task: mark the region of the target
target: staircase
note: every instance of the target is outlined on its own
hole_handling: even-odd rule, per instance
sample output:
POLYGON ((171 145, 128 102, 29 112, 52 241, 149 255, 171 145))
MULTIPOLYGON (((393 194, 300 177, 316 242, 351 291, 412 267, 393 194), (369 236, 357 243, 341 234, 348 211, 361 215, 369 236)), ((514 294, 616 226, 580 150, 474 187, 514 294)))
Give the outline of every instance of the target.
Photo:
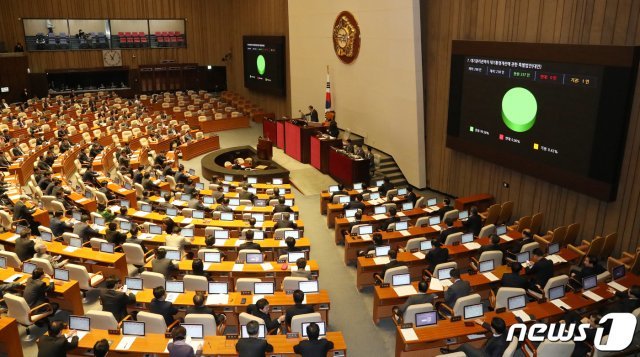
POLYGON ((379 168, 376 162, 376 170, 372 178, 372 184, 378 179, 382 179, 384 177, 388 177, 393 185, 396 187, 403 187, 408 186, 408 183, 399 167, 396 163, 393 157, 385 153, 378 150, 374 150, 374 157, 379 155, 380 159, 379 168))

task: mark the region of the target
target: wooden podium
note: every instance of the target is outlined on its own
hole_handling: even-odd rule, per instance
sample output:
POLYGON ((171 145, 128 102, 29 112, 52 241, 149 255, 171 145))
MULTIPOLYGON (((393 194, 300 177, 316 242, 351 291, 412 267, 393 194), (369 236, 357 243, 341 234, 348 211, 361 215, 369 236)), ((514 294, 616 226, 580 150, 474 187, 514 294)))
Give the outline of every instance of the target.
POLYGON ((273 156, 273 142, 267 138, 268 139, 263 139, 261 136, 258 140, 257 149, 257 153, 258 159, 263 160, 271 160, 273 156))

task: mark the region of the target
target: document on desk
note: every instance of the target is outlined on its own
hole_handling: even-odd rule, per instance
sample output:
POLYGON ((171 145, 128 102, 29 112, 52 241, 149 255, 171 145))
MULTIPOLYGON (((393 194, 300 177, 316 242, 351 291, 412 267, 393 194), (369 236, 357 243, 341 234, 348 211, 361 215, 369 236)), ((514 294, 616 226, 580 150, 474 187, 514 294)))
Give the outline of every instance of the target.
POLYGON ((285 247, 287 246, 285 240, 279 240, 279 247, 285 247))
MULTIPOLYGON (((395 214, 399 217, 404 217, 406 216, 404 212, 398 212, 395 214)), ((395 201, 395 198, 394 199, 395 201)))
POLYGON ((374 257, 373 259, 375 264, 378 265, 382 265, 387 264, 390 260, 391 259, 387 256, 388 257, 374 257))
POLYGON ((116 191, 119 193, 123 193, 127 192, 127 189, 125 188, 120 188, 116 191))
POLYGON ((22 277, 22 274, 18 273, 19 274, 14 274, 9 277, 5 279, 4 278, 4 282, 9 283, 13 282, 17 280, 22 277))
POLYGON ((486 278, 492 282, 500 280, 499 278, 492 273, 490 272, 485 272, 487 273, 482 273, 486 278))
POLYGON ((174 303, 176 301, 180 294, 178 293, 167 293, 165 300, 174 303))
POLYGON ((434 226, 429 226, 433 229, 437 231, 441 231, 442 229, 442 227, 438 225, 432 225, 434 226))
POLYGON ((401 233, 400 234, 404 237, 411 236, 411 233, 407 230, 403 230, 399 232, 401 233))
POLYGON ((584 296, 595 301, 596 302, 603 300, 603 297, 600 296, 591 291, 585 291, 581 294, 584 296))
POLYGON ((384 214, 375 214, 377 215, 373 215, 372 218, 376 220, 383 220, 387 218, 389 218, 384 214))
POLYGON ((401 286, 393 287, 393 288, 397 295, 401 297, 413 295, 417 294, 417 292, 413 286, 411 285, 405 285, 401 286))
MULTIPOLYGON (((89 333, 89 331, 83 331, 79 330, 75 332, 78 337, 78 340, 83 340, 81 339, 89 333)), ((65 334, 69 343, 71 343, 71 341, 73 337, 69 334, 65 334)))
POLYGON ((260 228, 263 226, 263 222, 256 222, 255 227, 260 228))
POLYGON ((186 218, 182 218, 184 219, 179 223, 187 224, 190 224, 191 223, 193 219, 190 217, 186 218))
POLYGON ((206 271, 210 268, 212 263, 203 263, 203 270, 206 271))
POLYGON ((216 239, 214 246, 218 247, 222 247, 226 246, 226 244, 228 240, 226 239, 216 239))
POLYGON ((260 265, 264 271, 268 271, 273 270, 273 267, 271 263, 269 262, 265 262, 261 264, 260 265))
MULTIPOLYGON (((294 265, 290 265, 290 270, 293 272, 298 271, 298 267, 294 265)), ((311 266, 307 264, 305 267, 305 271, 311 271, 310 267, 311 266)))
POLYGON ((253 207, 254 206, 250 206, 246 205, 248 206, 244 206, 243 211, 252 211, 253 207))
POLYGON ((479 243, 475 242, 469 242, 471 243, 466 243, 462 245, 469 250, 473 250, 480 249, 481 247, 481 245, 479 243))
POLYGON ((240 272, 243 271, 244 265, 242 264, 236 264, 238 263, 234 264, 233 269, 232 267, 232 271, 236 272, 240 272))
POLYGON ((126 350, 130 349, 130 348, 135 341, 137 337, 135 336, 124 336, 120 341, 116 347, 115 349, 118 350, 126 350))
POLYGON ((69 246, 68 246, 64 248, 63 251, 71 253, 74 252, 78 249, 80 248, 69 246))
POLYGON ((444 287, 449 287, 453 284, 451 280, 447 279, 442 279, 444 280, 439 280, 441 285, 444 287))
POLYGON ((345 219, 347 220, 347 222, 351 223, 355 222, 355 218, 353 217, 349 217, 345 219))
POLYGON ((148 212, 140 211, 136 211, 133 215, 137 217, 146 217, 148 214, 148 212))
POLYGON ((444 289, 443 285, 441 284, 440 280, 433 278, 430 281, 429 289, 432 290, 439 291, 443 291, 444 289))
POLYGON ((568 310, 572 309, 571 308, 570 306, 560 299, 555 299, 550 302, 559 308, 563 308, 563 307, 568 310))
POLYGON ((361 240, 367 241, 371 241, 372 239, 372 237, 368 234, 363 235, 359 236, 363 239, 361 240))
POLYGON ((622 292, 627 290, 628 289, 624 286, 614 281, 613 281, 606 284, 610 287, 618 291, 622 292))
POLYGON ((237 247, 246 242, 246 240, 238 239, 237 238, 234 245, 237 247))
POLYGON ((427 212, 434 212, 440 209, 439 208, 438 206, 430 206, 425 209, 430 211, 427 212))
POLYGON ((424 259, 425 258, 425 254, 419 251, 418 252, 414 252, 413 254, 416 258, 420 259, 424 259))
POLYGON ((483 338, 487 337, 483 334, 470 334, 466 336, 469 340, 473 340, 483 338))
POLYGON ((173 199, 172 204, 175 206, 181 206, 185 204, 187 202, 180 200, 176 200, 178 199, 174 200, 173 199))
POLYGON ((512 238, 505 234, 501 235, 499 237, 508 242, 513 240, 512 238))
POLYGON ((84 198, 82 198, 76 201, 79 203, 81 203, 81 204, 89 201, 89 199, 82 197, 84 198))
POLYGON ((566 260, 560 256, 556 254, 551 254, 553 255, 547 255, 546 258, 550 260, 555 264, 559 264, 567 262, 566 261, 566 260))
POLYGON ((7 240, 7 241, 11 242, 15 242, 16 240, 19 236, 20 235, 14 234, 5 240, 7 240))
POLYGON ((263 299, 265 295, 253 295, 252 298, 252 303, 255 304, 261 299, 263 299))
POLYGON ((418 337, 413 328, 407 328, 405 329, 401 329, 401 332, 403 337, 405 341, 417 341, 418 339, 418 337))
POLYGON ((511 312, 517 317, 519 317, 523 322, 527 322, 531 320, 530 316, 523 310, 512 310, 511 312))
POLYGON ((229 300, 229 295, 227 294, 208 294, 207 297, 206 301, 206 305, 227 305, 229 300))

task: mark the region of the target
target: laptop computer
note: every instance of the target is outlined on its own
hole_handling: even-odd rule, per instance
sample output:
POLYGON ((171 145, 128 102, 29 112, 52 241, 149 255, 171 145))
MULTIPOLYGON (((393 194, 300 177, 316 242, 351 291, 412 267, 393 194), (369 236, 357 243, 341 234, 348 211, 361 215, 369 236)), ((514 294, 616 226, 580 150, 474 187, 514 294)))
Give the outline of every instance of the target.
POLYGON ((406 221, 395 222, 395 231, 400 231, 407 230, 408 228, 408 222, 406 221))
MULTIPOLYGON (((284 205, 285 204, 287 206, 292 207, 294 204, 294 200, 292 199, 285 199, 284 205)), ((350 201, 345 202, 347 203, 350 201)))
POLYGON ((197 219, 204 219, 205 212, 201 210, 195 210, 193 211, 192 212, 192 218, 197 219))
POLYGON ((507 227, 505 225, 501 225, 496 227, 496 234, 499 235, 499 236, 507 233, 507 227))
POLYGON ((388 256, 388 253, 391 248, 391 246, 378 246, 376 247, 375 248, 375 256, 378 257, 384 257, 388 256))
POLYGON ((266 199, 255 199, 254 202, 254 206, 257 207, 266 207, 268 202, 267 201, 266 199))
POLYGON ((494 268, 494 260, 490 259, 491 260, 487 260, 479 262, 479 271, 480 273, 489 272, 493 270, 494 268))
POLYGON ((180 199, 182 201, 186 201, 184 202, 191 200, 191 198, 192 198, 190 194, 181 194, 180 199))
POLYGON ((411 274, 394 274, 392 277, 392 286, 400 286, 409 285, 411 284, 410 275, 411 274))
POLYGON ((177 216, 177 209, 175 208, 167 208, 166 211, 166 215, 170 217, 174 217, 177 216))
POLYGON ((179 250, 167 249, 166 252, 166 257, 167 259, 179 261, 181 259, 181 255, 179 250))
POLYGON ((300 231, 298 230, 286 230, 288 231, 284 231, 284 239, 291 237, 295 239, 299 239, 300 237, 300 231))
POLYGON ((479 304, 468 305, 464 307, 464 319, 473 319, 477 318, 482 317, 484 313, 483 304, 481 303, 479 304))
MULTIPOLYGON (((319 329, 319 338, 325 338, 326 336, 326 323, 324 322, 314 322, 318 325, 319 329)), ((307 334, 307 327, 313 322, 305 322, 301 324, 302 337, 308 337, 307 334)))
POLYGON ((282 185, 283 183, 283 179, 281 178, 273 178, 272 180, 272 184, 275 185, 282 185))
POLYGON ((275 283, 273 282, 255 282, 254 285, 254 294, 259 295, 273 295, 275 291, 275 283))
POLYGON ((6 258, 4 257, 0 257, 0 268, 4 269, 5 268, 7 267, 6 258))
POLYGON ((240 204, 240 199, 238 198, 231 198, 229 199, 229 203, 228 205, 232 207, 241 205, 240 204))
POLYGON ((115 249, 115 245, 113 243, 109 243, 101 242, 100 245, 100 252, 105 253, 110 253, 110 254, 114 253, 115 249))
POLYGON ((257 195, 257 189, 254 187, 250 187, 246 190, 249 192, 255 195, 256 193, 257 195))
POLYGON ((95 225, 100 226, 105 226, 105 219, 103 217, 99 217, 93 216, 93 221, 95 225))
POLYGON ((375 206, 374 209, 374 214, 383 214, 387 213, 387 210, 385 206, 375 206))
POLYGON ((120 200, 120 205, 121 207, 125 207, 130 208, 130 201, 128 200, 120 200))
POLYGON ((195 169, 189 169, 188 171, 189 175, 194 176, 196 174, 195 169))
POLYGON ((346 209, 345 212, 345 217, 348 218, 354 217, 357 212, 357 209, 346 209))
POLYGON ((148 226, 149 228, 149 233, 152 234, 157 235, 162 234, 162 227, 158 225, 152 224, 148 226))
POLYGON ((208 285, 208 294, 228 294, 228 284, 225 282, 209 282, 208 285))
POLYGON ((615 267, 612 269, 612 279, 615 280, 619 279, 625 276, 626 272, 626 269, 624 265, 620 265, 615 267))
POLYGON ((353 183, 353 190, 362 190, 362 186, 363 187, 361 182, 356 182, 358 183, 353 183))
MULTIPOLYGON (((259 330, 257 338, 265 339, 264 338, 266 337, 266 326, 263 324, 259 324, 259 330)), ((240 337, 243 338, 248 338, 250 337, 247 331, 246 325, 241 325, 241 332, 240 337)))
POLYGON ((590 275, 592 276, 584 277, 582 280, 582 286, 585 291, 589 290, 597 286, 597 276, 595 275, 590 275))
POLYGON ((224 185, 222 186, 223 190, 224 193, 228 193, 230 189, 231 188, 227 185, 224 185))
POLYGON ((553 243, 548 246, 548 254, 550 255, 558 253, 560 249, 560 247, 559 243, 553 243))
POLYGON ((451 277, 451 272, 454 268, 452 267, 450 268, 443 268, 438 270, 436 275, 438 280, 443 280, 452 278, 451 277))
POLYGON ((411 202, 406 202, 402 204, 402 211, 412 210, 413 208, 413 203, 411 202))
POLYGON ((229 237, 229 231, 227 230, 214 230, 214 237, 217 239, 228 239, 229 237))
POLYGON ((194 229, 192 228, 182 228, 180 232, 180 235, 184 237, 193 237, 194 235, 194 229))
POLYGON ((83 247, 82 246, 82 241, 80 238, 72 237, 69 240, 69 246, 79 248, 83 247))
POLYGON ((371 194, 370 192, 369 199, 372 200, 376 200, 380 198, 380 193, 378 192, 372 192, 371 194))
POLYGON ((525 252, 518 253, 516 256, 518 264, 519 263, 524 263, 530 260, 530 253, 529 251, 525 251, 525 252))
POLYGON ((198 190, 204 190, 205 188, 204 183, 196 183, 195 185, 195 189, 198 190))
POLYGON ((184 293, 184 282, 182 281, 166 281, 165 284, 165 289, 167 293, 184 293))
POLYGON ((132 185, 130 183, 126 183, 125 182, 124 187, 126 190, 130 190, 132 189, 132 185))
POLYGON ((358 226, 358 234, 361 235, 368 235, 373 233, 373 226, 369 225, 358 226))
POLYGON ((220 220, 223 221, 233 221, 234 219, 234 214, 231 212, 222 212, 220 215, 220 220))
POLYGON ((56 280, 68 282, 70 278, 69 277, 69 270, 65 269, 56 268, 55 270, 54 268, 54 279, 56 280))
POLYGON ((339 203, 344 204, 346 204, 350 202, 350 197, 348 196, 342 196, 338 197, 339 199, 339 203))
POLYGON ((152 212, 152 206, 149 204, 142 204, 141 207, 141 211, 148 213, 152 212))
POLYGON ((429 240, 425 240, 420 242, 420 251, 424 251, 431 250, 432 248, 432 242, 429 240))
POLYGON ((24 262, 23 264, 23 268, 22 272, 26 274, 32 274, 34 270, 35 270, 37 266, 35 264, 28 262, 24 262))
POLYGON ((203 196, 203 200, 204 204, 209 205, 214 204, 215 201, 214 200, 213 196, 203 196))
POLYGON ((126 277, 125 280, 125 286, 126 284, 128 290, 140 291, 143 290, 143 280, 142 278, 138 278, 126 277))
POLYGON ((127 232, 131 230, 132 224, 131 222, 127 221, 120 221, 120 229, 127 232))
POLYGON ((70 330, 85 331, 90 331, 90 319, 89 317, 74 315, 70 315, 69 318, 69 322, 68 327, 70 330))
POLYGON ((134 336, 145 336, 145 324, 144 322, 134 321, 123 321, 122 324, 122 333, 123 335, 134 336))
POLYGON ((263 263, 263 257, 262 253, 247 253, 246 256, 246 263, 251 264, 259 264, 263 263))
POLYGON ((469 215, 469 212, 465 210, 461 211, 460 210, 458 216, 459 220, 463 221, 467 219, 469 215))
POLYGON ((337 185, 332 185, 328 187, 328 191, 329 193, 333 193, 339 191, 339 186, 337 185))
POLYGON ((228 182, 232 182, 234 179, 235 178, 231 175, 225 175, 224 177, 224 181, 228 182))
POLYGON ((247 183, 252 184, 256 184, 258 182, 256 177, 248 177, 247 179, 247 183))
POLYGON ((307 281, 300 281, 298 285, 299 290, 303 291, 306 294, 310 294, 319 293, 319 284, 317 280, 311 280, 307 281))
POLYGON ((205 252, 204 255, 204 262, 207 263, 220 263, 221 261, 221 253, 219 252, 205 252))
POLYGON ((184 327, 186 330, 187 339, 190 339, 192 343, 194 342, 198 342, 204 338, 204 328, 203 324, 191 324, 181 323, 180 326, 184 327))
POLYGON ((304 252, 290 252, 286 255, 288 255, 287 261, 289 262, 287 263, 296 263, 297 260, 301 258, 305 258, 306 257, 304 252))
POLYGON ((79 222, 82 221, 82 213, 78 211, 73 211, 72 214, 72 218, 77 221, 79 222))
POLYGON ((437 324, 437 311, 427 311, 429 312, 416 313, 415 316, 415 327, 419 327, 432 326, 437 324))
POLYGON ((508 298, 507 301, 507 306, 509 311, 517 310, 525 307, 527 302, 527 299, 525 294, 520 294, 522 295, 513 296, 508 298))
POLYGON ((429 198, 428 200, 427 198, 427 203, 425 204, 429 207, 437 205, 437 198, 429 198))
POLYGON ((564 285, 561 285, 550 288, 548 292, 550 301, 553 300, 561 298, 565 296, 565 289, 564 285))
POLYGON ((253 218, 257 221, 255 222, 263 222, 264 220, 264 214, 262 213, 252 213, 251 216, 253 218))
POLYGON ((40 236, 42 240, 47 242, 51 242, 53 238, 52 234, 48 232, 41 232, 41 234, 40 236))
POLYGON ((462 235, 461 239, 461 243, 463 244, 470 243, 474 241, 474 238, 473 233, 466 233, 462 235))
POLYGON ((429 226, 432 226, 440 224, 440 217, 436 216, 432 217, 429 217, 429 223, 428 221, 429 226))
POLYGON ((384 180, 376 180, 375 185, 377 187, 379 187, 383 185, 384 184, 384 180))

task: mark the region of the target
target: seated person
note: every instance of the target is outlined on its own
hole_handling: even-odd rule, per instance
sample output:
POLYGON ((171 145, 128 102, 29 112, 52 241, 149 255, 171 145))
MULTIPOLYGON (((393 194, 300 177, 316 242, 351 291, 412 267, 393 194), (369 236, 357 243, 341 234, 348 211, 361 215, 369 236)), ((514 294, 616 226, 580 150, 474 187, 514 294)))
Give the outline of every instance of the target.
POLYGON ((395 206, 391 207, 390 207, 388 212, 389 216, 389 217, 386 221, 381 224, 380 229, 384 231, 388 230, 390 225, 396 223, 400 221, 400 219, 397 215, 397 209, 395 206))
POLYGON ((439 235, 439 239, 442 244, 445 244, 447 237, 451 234, 458 232, 458 228, 454 227, 454 220, 451 218, 446 218, 445 223, 447 228, 441 231, 439 235))
POLYGON ((194 237, 186 237, 181 235, 181 229, 179 226, 175 226, 171 235, 165 237, 165 245, 169 247, 176 247, 181 253, 181 257, 184 253, 185 247, 193 242, 194 237))
POLYGON ((170 302, 165 300, 166 298, 166 292, 164 286, 158 286, 153 289, 153 295, 154 297, 149 304, 148 308, 151 313, 162 315, 164 319, 167 326, 168 326, 174 322, 174 315, 178 313, 178 309, 170 302))
POLYGON ((495 234, 491 234, 490 237, 490 244, 484 245, 478 250, 479 256, 484 252, 491 251, 502 251, 500 244, 500 238, 499 236, 495 234))
POLYGON ((296 247, 296 239, 292 237, 288 237, 284 240, 287 247, 281 250, 280 249, 279 255, 285 255, 289 253, 290 252, 298 252, 302 251, 302 249, 298 247, 296 247))
POLYGON ((44 259, 48 261, 54 269, 63 267, 68 261, 68 260, 59 261, 61 256, 53 256, 47 253, 47 247, 42 241, 38 241, 34 246, 35 250, 34 258, 44 259))
POLYGON ((511 269, 511 273, 505 273, 502 277, 500 287, 507 287, 527 289, 528 283, 527 281, 520 273, 522 269, 522 265, 517 262, 513 262, 509 264, 511 269))
POLYGON ((401 318, 403 316, 409 306, 414 305, 429 303, 433 303, 433 301, 437 298, 437 294, 427 294, 428 289, 429 285, 426 281, 423 280, 418 283, 418 293, 410 296, 405 302, 405 303, 398 308, 398 314, 401 318))
POLYGON ((338 184, 338 191, 334 191, 331 195, 330 198, 330 202, 333 202, 334 197, 338 195, 344 195, 348 196, 350 194, 344 189, 344 185, 340 184, 338 184))
POLYGON ((397 251, 391 248, 388 252, 389 262, 384 265, 380 276, 382 280, 383 279, 384 279, 385 274, 388 269, 401 266, 405 266, 406 265, 397 261, 397 251))
POLYGON ((363 202, 363 195, 358 193, 355 197, 355 201, 351 201, 348 203, 344 205, 344 209, 356 209, 363 210, 365 209, 365 205, 363 202))
POLYGON ((311 313, 315 312, 313 306, 305 304, 303 304, 305 293, 300 290, 295 290, 293 293, 294 306, 290 307, 286 309, 285 317, 285 321, 287 326, 291 327, 291 321, 294 316, 304 314, 311 313))
POLYGON ((542 292, 548 280, 554 276, 554 271, 553 262, 545 258, 544 254, 540 248, 537 248, 532 251, 532 262, 527 262, 529 266, 525 268, 526 275, 533 275, 533 278, 530 282, 529 287, 532 291, 542 292))
POLYGON ((249 337, 241 338, 237 342, 235 347, 239 357, 245 357, 264 356, 268 353, 273 352, 273 346, 267 342, 267 339, 258 339, 259 327, 259 323, 255 321, 251 321, 247 323, 246 328, 249 337))
POLYGON ((445 287, 444 296, 445 303, 450 307, 453 308, 458 298, 460 298, 469 295, 471 292, 470 282, 460 279, 460 272, 457 268, 453 268, 450 273, 451 279, 453 282, 449 287, 445 287))
POLYGON ((161 273, 166 279, 170 279, 174 273, 178 271, 178 264, 173 262, 172 260, 166 258, 166 250, 162 248, 158 248, 156 251, 154 260, 152 260, 152 271, 154 272, 161 273))
POLYGON ((492 335, 486 343, 480 348, 475 347, 470 343, 465 343, 459 346, 458 348, 450 350, 447 348, 441 348, 441 352, 444 353, 456 352, 460 351, 471 357, 480 356, 502 356, 509 345, 509 343, 506 339, 506 335, 507 329, 505 321, 499 317, 494 317, 491 322, 491 326, 481 319, 473 321, 480 325, 488 331, 492 333, 492 335))
POLYGON ((366 254, 368 254, 373 251, 375 251, 376 247, 385 246, 385 242, 386 243, 383 239, 382 235, 380 232, 376 232, 372 234, 372 241, 373 243, 367 246, 366 250, 361 253, 366 254))
POLYGON ((107 228, 105 232, 105 239, 110 243, 112 243, 117 246, 122 245, 127 239, 127 235, 123 233, 118 230, 118 227, 116 222, 112 222, 110 223, 109 223, 107 228))
POLYGON ((308 261, 304 258, 298 258, 296 261, 296 265, 297 269, 296 271, 292 271, 290 276, 293 277, 302 277, 308 279, 306 280, 311 280, 312 276, 312 272, 306 270, 307 262, 308 261))
POLYGON ((436 212, 439 216, 441 220, 445 217, 444 216, 445 213, 454 209, 451 205, 451 202, 449 198, 445 198, 443 201, 444 204, 443 207, 439 208, 436 212))
POLYGON ((254 231, 253 230, 249 230, 245 232, 245 236, 246 242, 242 243, 238 248, 239 251, 245 249, 253 249, 257 250, 262 251, 262 246, 261 248, 260 244, 254 242, 253 239, 254 235, 254 231))
POLYGON ((435 267, 439 264, 447 262, 449 259, 449 252, 447 248, 443 248, 439 240, 434 238, 432 241, 432 249, 428 251, 425 257, 425 261, 427 262, 427 270, 432 273, 435 267))
POLYGON ((583 260, 581 266, 571 268, 571 277, 575 283, 581 284, 583 278, 595 275, 596 276, 606 271, 606 269, 599 264, 597 257, 591 255, 587 255, 583 260))
POLYGON ((68 352, 77 348, 79 339, 75 330, 70 332, 70 341, 62 332, 66 327, 64 322, 60 321, 52 321, 48 327, 48 334, 42 336, 37 340, 38 352, 38 357, 49 357, 66 356, 68 352))
POLYGON ((378 191, 379 191, 381 196, 384 197, 386 196, 388 191, 395 188, 395 186, 391 183, 389 178, 385 176, 383 180, 383 184, 380 186, 378 191))
POLYGON ((269 314, 270 306, 268 300, 262 298, 256 302, 255 306, 254 306, 246 311, 253 315, 262 319, 265 323, 267 331, 277 330, 281 325, 285 318, 285 315, 281 315, 276 319, 271 319, 269 314))
POLYGON ((218 325, 226 320, 226 316, 223 314, 216 314, 213 309, 205 305, 206 300, 206 296, 200 292, 196 292, 193 298, 193 306, 187 307, 186 314, 204 314, 213 315, 216 321, 216 324, 218 325))
POLYGON ((306 329, 308 340, 301 340, 298 344, 294 346, 294 352, 304 357, 311 356, 326 356, 330 350, 334 348, 333 342, 326 339, 319 339, 320 328, 317 323, 313 322, 308 325, 306 329))
POLYGON ((514 242, 511 249, 509 249, 509 253, 515 256, 516 254, 520 253, 523 246, 529 243, 531 243, 535 242, 533 235, 530 230, 530 229, 527 228, 522 231, 522 235, 523 235, 522 239, 518 240, 514 242))
POLYGON ((278 204, 275 205, 272 212, 275 213, 286 212, 293 213, 292 207, 285 205, 285 200, 284 196, 280 196, 278 199, 278 204))
POLYGON ((172 340, 167 346, 170 356, 183 357, 192 357, 196 356, 198 357, 202 355, 203 344, 199 343, 196 350, 189 344, 185 342, 187 336, 187 332, 185 327, 179 325, 174 327, 171 332, 172 340))
POLYGON ((479 214, 476 206, 472 206, 470 210, 470 214, 467 220, 463 221, 462 223, 464 227, 466 232, 471 232, 474 236, 478 236, 483 226, 482 218, 479 214))
POLYGON ((295 221, 291 221, 290 218, 290 213, 286 212, 283 212, 281 218, 274 226, 274 230, 283 228, 287 228, 296 229, 297 225, 295 221))
POLYGON ((218 202, 219 204, 214 210, 214 211, 221 212, 233 212, 233 210, 230 206, 229 208, 229 199, 227 198, 222 197, 218 202))
POLYGON ((131 293, 127 294, 121 290, 119 279, 114 276, 110 276, 105 283, 105 289, 101 289, 100 294, 100 299, 102 302, 102 311, 111 312, 117 321, 120 321, 127 316, 127 305, 132 304, 136 302, 136 296, 131 293))

